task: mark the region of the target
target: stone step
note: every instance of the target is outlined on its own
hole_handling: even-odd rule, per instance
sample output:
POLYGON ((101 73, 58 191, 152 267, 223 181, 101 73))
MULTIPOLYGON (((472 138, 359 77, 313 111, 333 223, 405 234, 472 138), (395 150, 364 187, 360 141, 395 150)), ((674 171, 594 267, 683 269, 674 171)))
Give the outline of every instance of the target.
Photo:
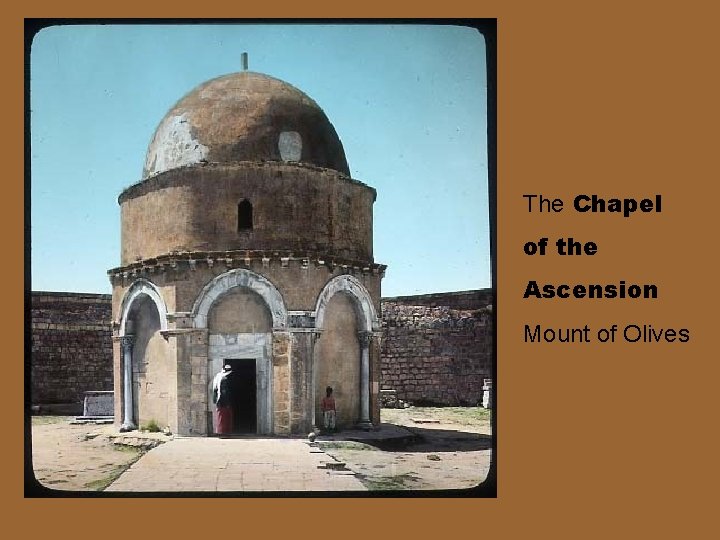
POLYGON ((112 424, 114 421, 114 416, 79 416, 69 422, 69 423, 73 425, 82 424, 112 424))
POLYGON ((328 462, 323 465, 319 465, 318 468, 322 468, 332 470, 346 470, 346 463, 344 462, 328 462))

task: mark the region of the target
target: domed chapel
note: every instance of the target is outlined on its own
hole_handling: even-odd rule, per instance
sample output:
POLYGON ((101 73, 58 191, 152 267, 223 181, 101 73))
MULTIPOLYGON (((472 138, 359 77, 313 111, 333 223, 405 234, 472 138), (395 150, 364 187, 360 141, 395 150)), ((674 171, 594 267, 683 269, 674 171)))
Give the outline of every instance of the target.
POLYGON ((227 365, 232 367, 233 433, 268 434, 304 434, 323 423, 319 405, 328 385, 334 389, 338 428, 371 427, 379 423, 380 290, 385 267, 373 261, 372 212, 376 190, 352 178, 338 134, 320 107, 304 93, 283 81, 258 73, 242 71, 205 82, 183 97, 161 120, 148 147, 142 179, 124 190, 117 198, 121 208, 121 266, 108 271, 112 286, 115 422, 124 431, 153 423, 181 435, 214 435, 212 379, 227 365))

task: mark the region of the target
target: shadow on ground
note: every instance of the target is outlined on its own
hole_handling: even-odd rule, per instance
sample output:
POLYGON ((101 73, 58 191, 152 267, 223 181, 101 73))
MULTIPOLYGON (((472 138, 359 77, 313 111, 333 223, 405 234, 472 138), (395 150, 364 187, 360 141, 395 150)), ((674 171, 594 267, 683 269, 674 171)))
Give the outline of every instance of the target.
POLYGON ((436 429, 402 426, 412 433, 413 437, 396 439, 364 441, 384 451, 411 452, 458 452, 486 450, 492 448, 492 436, 484 434, 444 429, 436 429))

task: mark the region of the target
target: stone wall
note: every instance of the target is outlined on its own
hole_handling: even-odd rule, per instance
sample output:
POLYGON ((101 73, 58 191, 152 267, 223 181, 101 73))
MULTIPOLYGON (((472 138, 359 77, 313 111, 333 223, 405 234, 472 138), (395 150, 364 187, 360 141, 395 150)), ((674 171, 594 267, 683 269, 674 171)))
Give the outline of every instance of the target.
POLYGON ((382 299, 383 335, 381 357, 381 389, 394 389, 399 399, 418 405, 476 405, 481 401, 483 379, 492 377, 492 296, 492 289, 387 298, 382 299))
MULTIPOLYGON (((429 403, 448 405, 476 404, 482 399, 482 379, 492 377, 492 318, 487 306, 492 304, 492 290, 484 290, 386 298, 382 300, 383 328, 380 357, 380 388, 396 390, 399 398, 416 404, 429 403)), ((111 333, 110 329, 111 305, 110 295, 32 292, 32 403, 58 403, 81 402, 85 390, 113 390, 111 333)))
POLYGON ((85 391, 113 390, 111 322, 111 295, 49 292, 31 292, 31 403, 39 404, 82 403, 85 391))
POLYGON ((302 165, 245 162, 241 164, 186 167, 165 172, 127 188, 120 196, 121 211, 122 265, 129 265, 139 260, 152 259, 173 253, 245 250, 291 251, 300 256, 310 253, 320 253, 325 259, 342 258, 372 263, 372 209, 376 194, 374 189, 358 181, 347 178, 335 171, 302 165), (238 230, 238 203, 248 201, 252 206, 252 228, 238 230))

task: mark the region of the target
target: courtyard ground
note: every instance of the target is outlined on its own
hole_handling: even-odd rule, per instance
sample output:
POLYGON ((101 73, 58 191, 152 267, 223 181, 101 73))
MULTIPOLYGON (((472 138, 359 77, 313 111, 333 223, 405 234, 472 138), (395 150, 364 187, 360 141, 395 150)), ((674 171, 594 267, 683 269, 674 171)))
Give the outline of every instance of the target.
MULTIPOLYGON (((103 490, 146 452, 149 446, 132 439, 127 440, 132 444, 114 444, 111 436, 114 432, 113 427, 108 425, 85 424, 75 425, 69 424, 73 417, 57 416, 33 416, 31 420, 33 468, 37 480, 46 487, 58 490, 81 491, 103 490)), ((148 434, 148 439, 162 439, 162 436, 148 434)))
POLYGON ((381 422, 403 426, 417 436, 415 442, 394 446, 390 444, 370 444, 348 441, 319 441, 320 448, 355 472, 369 490, 414 490, 455 489, 475 487, 485 480, 490 465, 492 441, 490 411, 476 407, 413 407, 406 409, 381 409, 381 422))
MULTIPOLYGON (((327 456, 327 461, 344 462, 349 472, 333 471, 331 475, 352 474, 368 490, 425 490, 475 487, 485 479, 489 467, 492 442, 489 411, 475 407, 461 408, 438 408, 414 407, 407 409, 382 409, 381 422, 406 427, 415 437, 401 444, 386 442, 369 444, 343 440, 343 433, 329 437, 319 437, 318 446, 327 456)), ((129 486, 130 477, 141 478, 142 467, 165 454, 172 455, 174 446, 234 444, 250 453, 253 445, 243 443, 243 439, 221 443, 216 439, 195 439, 179 438, 163 449, 163 445, 135 464, 147 450, 147 445, 172 439, 160 434, 126 435, 120 440, 126 444, 113 444, 114 426, 70 425, 70 417, 32 417, 34 471, 37 479, 47 487, 63 490, 103 490, 121 476, 114 487, 129 486)), ((269 485, 266 474, 257 490, 283 491, 288 474, 285 470, 282 475, 276 475, 278 485, 269 485)), ((298 462, 298 485, 311 485, 307 470, 314 461, 302 458, 298 462)), ((223 489, 223 482, 206 482, 201 470, 194 475, 198 482, 197 489, 223 489)), ((263 445, 282 445, 288 439, 268 439, 257 443, 263 445)), ((250 489, 250 474, 245 474, 239 489, 250 489)), ((304 443, 296 446, 299 453, 313 451, 304 443)), ((170 490, 170 484, 158 486, 157 491, 170 490)), ((258 456, 268 457, 268 448, 263 448, 258 456)), ((340 485, 338 479, 332 478, 331 485, 340 485)), ((139 490, 151 489, 151 485, 141 486, 139 490)))

